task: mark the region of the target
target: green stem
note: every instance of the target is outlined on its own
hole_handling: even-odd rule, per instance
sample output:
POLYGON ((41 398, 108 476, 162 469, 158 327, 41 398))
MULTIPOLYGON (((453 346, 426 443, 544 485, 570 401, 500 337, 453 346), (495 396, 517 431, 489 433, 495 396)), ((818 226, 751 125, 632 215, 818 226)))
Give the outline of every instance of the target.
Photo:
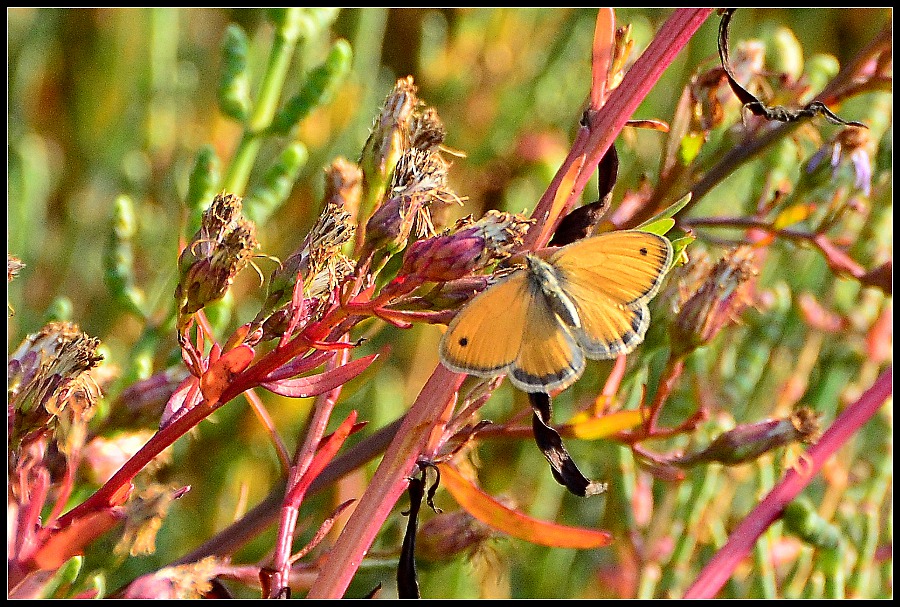
MULTIPOLYGON (((260 88, 259 97, 254 105, 253 112, 225 176, 222 187, 226 191, 242 195, 246 188, 249 176, 262 144, 262 135, 270 124, 276 112, 293 55, 300 36, 300 28, 288 26, 281 28, 277 31, 264 76, 260 88)), ((295 15, 285 15, 283 23, 293 23, 295 15)), ((302 9, 294 7, 286 11, 299 13, 302 9)))

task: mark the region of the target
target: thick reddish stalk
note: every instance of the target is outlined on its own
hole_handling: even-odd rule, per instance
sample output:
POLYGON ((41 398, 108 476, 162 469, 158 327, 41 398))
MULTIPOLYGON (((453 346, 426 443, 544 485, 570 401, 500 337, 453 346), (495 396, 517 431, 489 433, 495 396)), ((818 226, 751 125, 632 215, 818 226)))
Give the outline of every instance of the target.
POLYGON ((308 598, 338 598, 342 596, 361 563, 363 557, 398 499, 406 489, 406 480, 435 430, 443 431, 441 425, 446 408, 454 406, 456 393, 465 375, 453 373, 439 364, 407 414, 348 522, 326 559, 315 582, 308 593, 308 598))
POLYGON ((762 533, 780 516, 784 509, 806 486, 829 458, 867 421, 873 416, 892 393, 892 367, 888 367, 858 400, 843 411, 821 438, 807 453, 810 464, 801 473, 794 469, 788 470, 783 479, 741 523, 732 533, 727 542, 704 568, 694 583, 687 591, 684 598, 713 598, 729 578, 742 560, 747 556, 762 533))

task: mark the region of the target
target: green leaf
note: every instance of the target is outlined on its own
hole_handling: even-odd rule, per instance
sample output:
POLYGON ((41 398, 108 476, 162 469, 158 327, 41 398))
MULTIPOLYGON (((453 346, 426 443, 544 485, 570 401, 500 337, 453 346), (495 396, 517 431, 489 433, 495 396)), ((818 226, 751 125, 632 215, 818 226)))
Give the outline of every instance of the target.
POLYGON ((293 142, 281 154, 278 161, 266 172, 260 185, 253 188, 244 200, 244 215, 257 224, 261 224, 284 203, 292 189, 300 170, 308 160, 308 150, 302 143, 293 142))
POLYGON ((240 123, 245 123, 250 113, 251 103, 249 89, 249 79, 247 66, 248 40, 243 29, 232 23, 227 29, 222 48, 222 72, 218 92, 218 100, 222 112, 240 123))
POLYGON ((674 221, 669 222, 660 220, 668 219, 670 220, 690 202, 692 195, 689 191, 686 195, 658 214, 639 225, 637 229, 663 235, 676 224, 674 221), (659 226, 654 226, 657 222, 659 222, 659 226), (662 230, 661 232, 655 230, 662 230))
POLYGON ((279 112, 274 118, 269 131, 280 134, 285 134, 318 106, 328 103, 333 97, 335 90, 346 77, 350 70, 352 63, 352 50, 349 43, 342 39, 334 42, 328 57, 325 62, 314 69, 307 75, 299 93, 292 98, 279 112))

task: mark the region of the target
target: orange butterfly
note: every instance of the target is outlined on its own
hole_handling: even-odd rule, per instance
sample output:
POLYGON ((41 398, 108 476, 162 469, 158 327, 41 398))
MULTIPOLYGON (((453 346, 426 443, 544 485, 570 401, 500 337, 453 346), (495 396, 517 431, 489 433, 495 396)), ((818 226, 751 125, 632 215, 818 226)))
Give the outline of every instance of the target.
POLYGON ((559 248, 545 259, 533 254, 526 255, 526 266, 493 285, 470 301, 450 323, 440 345, 440 359, 450 370, 485 377, 507 374, 514 386, 526 392, 547 392, 568 387, 583 373, 586 359, 609 359, 631 351, 642 342, 650 321, 647 303, 658 291, 673 256, 673 247, 665 237, 641 231, 616 231, 588 238, 559 248))

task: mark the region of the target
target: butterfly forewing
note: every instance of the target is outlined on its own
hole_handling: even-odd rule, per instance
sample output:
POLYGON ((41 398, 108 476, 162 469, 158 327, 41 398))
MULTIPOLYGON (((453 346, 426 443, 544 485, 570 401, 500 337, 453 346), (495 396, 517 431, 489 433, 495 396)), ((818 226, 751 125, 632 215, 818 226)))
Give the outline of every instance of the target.
POLYGON ((514 363, 520 351, 525 333, 527 310, 534 298, 525 273, 519 271, 480 294, 461 310, 451 322, 441 341, 440 351, 443 362, 454 371, 469 373, 481 376, 490 376, 498 374, 514 363))
POLYGON ((643 341, 650 319, 646 303, 658 290, 672 258, 672 249, 668 239, 652 234, 636 231, 625 231, 606 234, 585 240, 563 248, 550 259, 558 271, 560 282, 565 293, 575 305, 582 325, 573 330, 588 357, 596 359, 606 359, 630 352, 643 341))
POLYGON ((626 306, 649 300, 657 292, 672 258, 672 246, 666 238, 651 233, 636 231, 620 231, 589 238, 563 247, 548 260, 556 267, 568 295, 569 284, 603 293, 609 301, 626 306))

